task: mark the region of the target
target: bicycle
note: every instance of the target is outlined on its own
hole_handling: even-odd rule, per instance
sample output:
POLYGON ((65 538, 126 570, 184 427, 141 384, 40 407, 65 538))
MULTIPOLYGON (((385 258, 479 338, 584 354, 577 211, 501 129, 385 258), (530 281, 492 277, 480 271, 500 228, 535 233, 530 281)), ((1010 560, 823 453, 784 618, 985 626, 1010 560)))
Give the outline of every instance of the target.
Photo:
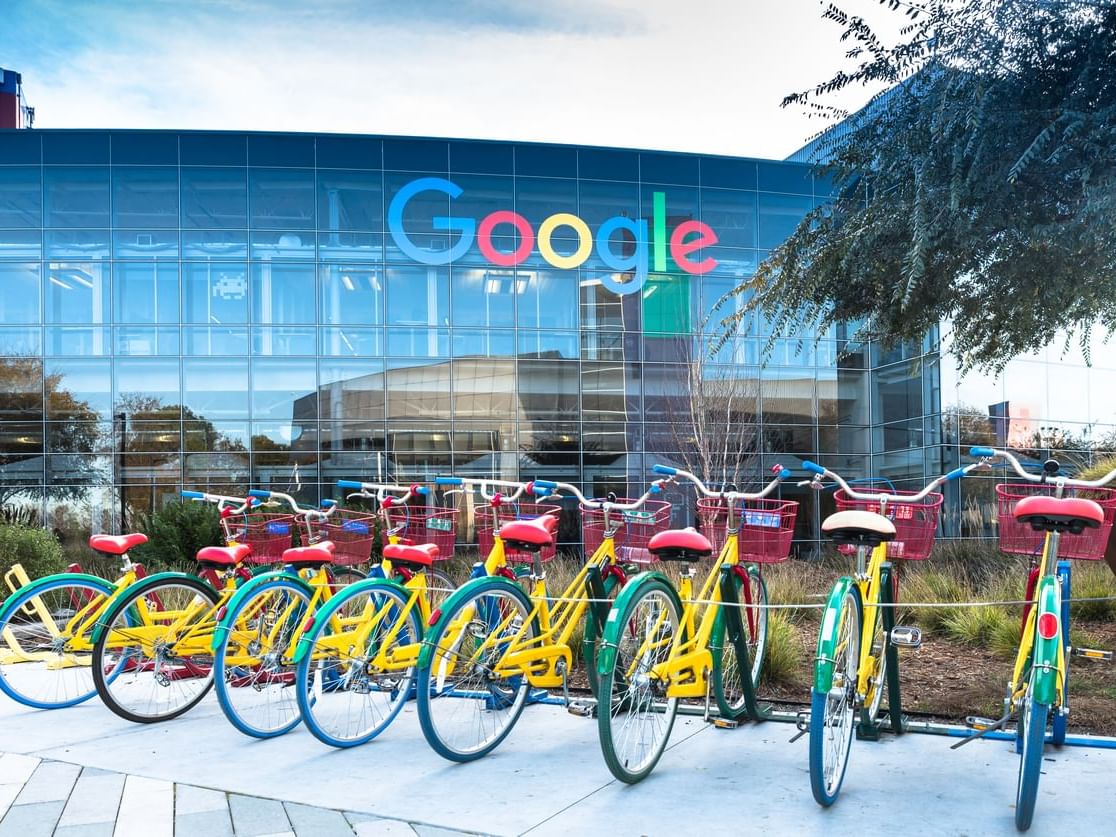
POLYGON ((670 530, 657 534, 647 546, 659 561, 686 562, 677 590, 665 574, 652 570, 632 578, 611 606, 598 656, 598 733, 604 760, 615 778, 633 785, 651 773, 665 749, 682 698, 705 699, 707 719, 715 695, 719 716, 730 727, 749 714, 758 721, 764 718, 754 701, 767 648, 767 592, 761 571, 743 560, 774 562, 788 558, 798 503, 765 500, 791 472, 775 465, 775 476, 760 492, 713 491, 690 472, 655 464, 654 472, 691 481, 702 496, 716 501, 705 506, 706 520, 724 521, 723 545, 695 598, 693 584, 697 562, 713 555, 714 546, 706 536, 692 529, 670 530), (744 541, 742 528, 754 537, 744 541))
MULTIPOLYGON (((323 501, 323 509, 301 507, 289 494, 253 489, 252 496, 272 502, 281 502, 293 509, 303 525, 306 545, 284 551, 282 559, 285 569, 259 575, 241 587, 230 602, 212 637, 217 698, 223 712, 237 730, 256 739, 280 736, 297 726, 303 716, 291 687, 297 682, 294 654, 313 617, 342 588, 335 584, 332 568, 334 561, 344 564, 367 559, 367 554, 345 555, 342 544, 324 539, 331 519, 339 510, 334 500, 323 501)), ((357 618, 351 615, 334 613, 330 621, 331 630, 341 631, 357 618)), ((423 486, 396 489, 405 493, 400 504, 428 492, 423 486)))
POLYGON ((825 808, 837 800, 845 775, 854 732, 865 738, 879 738, 878 718, 886 688, 892 732, 902 732, 897 647, 918 648, 922 641, 918 628, 894 625, 894 608, 897 603, 897 577, 889 556, 919 561, 930 556, 943 497, 935 489, 976 469, 978 464, 957 468, 916 492, 852 488, 840 475, 806 460, 802 467, 815 475, 806 485, 819 490, 827 477, 840 487, 834 498, 839 511, 825 518, 821 531, 847 553, 856 552, 856 574, 840 578, 832 588, 823 611, 815 662, 808 720, 800 716, 799 729, 809 734, 809 770, 813 797, 825 808), (853 722, 859 712, 859 725, 853 722))
MULTIPOLYGON (((454 586, 445 576, 428 577, 439 554, 439 544, 401 544, 400 533, 414 527, 408 524, 404 505, 385 494, 399 488, 363 482, 364 491, 376 491, 391 543, 383 549, 382 577, 367 580, 347 588, 316 613, 313 623, 300 639, 294 658, 297 665, 296 690, 301 714, 311 732, 324 743, 342 748, 365 744, 385 730, 413 694, 414 671, 426 625, 454 586), (334 628, 335 617, 342 612, 353 617, 340 631, 334 628), (396 522, 391 521, 395 509, 404 509, 396 522)), ((479 479, 440 477, 438 483, 477 488, 494 512, 518 505, 517 499, 529 489, 523 484, 479 479), (487 490, 496 487, 514 488, 514 492, 506 496, 487 490)), ((491 549, 482 573, 499 572, 499 561, 491 549)), ((547 506, 544 513, 558 512, 559 506, 547 506)))
MULTIPOLYGON (((416 675, 417 711, 425 739, 440 756, 460 763, 477 759, 494 750, 510 732, 521 715, 532 689, 562 688, 569 706, 568 678, 573 665, 575 633, 584 624, 581 652, 591 685, 594 681, 596 646, 607 610, 607 600, 628 578, 617 556, 616 535, 623 528, 643 531, 642 539, 668 522, 670 504, 650 499, 661 490, 657 482, 639 498, 630 502, 587 499, 575 486, 538 479, 530 484, 532 493, 544 497, 561 490, 578 499, 586 511, 603 516, 602 540, 558 598, 551 599, 539 554, 553 543, 558 520, 548 514, 536 520, 519 520, 506 523, 497 530, 494 551, 497 560, 489 577, 471 579, 449 598, 435 617, 420 651, 416 675), (529 594, 508 574, 508 554, 530 557, 529 594)), ((642 547, 629 545, 629 555, 642 547)))
MULTIPOLYGON (((0 690, 16 701, 33 708, 52 709, 78 705, 98 693, 93 662, 98 629, 104 625, 115 605, 140 583, 146 586, 174 579, 197 586, 203 582, 184 573, 161 573, 149 576, 142 564, 132 562, 128 551, 149 540, 142 532, 117 536, 100 534, 89 537, 91 549, 120 559, 121 575, 114 581, 76 571, 54 574, 31 582, 17 566, 4 576, 13 593, 0 608, 0 690)), ((244 514, 251 503, 242 499, 212 495, 225 513, 244 514)), ((125 611, 132 620, 140 618, 133 607, 125 611)), ((119 667, 103 674, 120 675, 119 667)))
MULTIPOLYGON (((1004 716, 996 721, 980 723, 981 730, 953 747, 960 746, 1003 726, 1017 716, 1016 747, 1020 755, 1015 812, 1017 830, 1028 830, 1033 820, 1046 740, 1056 745, 1064 744, 1069 706, 1068 695, 1069 657, 1073 655, 1069 630, 1071 587, 1070 565, 1065 559, 1102 559, 1116 515, 1116 490, 1102 488, 1116 478, 1116 469, 1096 481, 1075 480, 1057 476, 1061 465, 1052 459, 1044 463, 1041 475, 1029 474, 1010 451, 974 446, 969 455, 979 458, 978 465, 990 465, 997 460, 1004 460, 1027 485, 1010 484, 998 485, 1000 545, 1002 552, 1031 555, 1021 639, 1004 699, 1004 716), (1084 490, 1086 496, 1065 496, 1066 488, 1084 490)), ((1081 649, 1081 656, 1107 658, 1106 653, 1081 649)))

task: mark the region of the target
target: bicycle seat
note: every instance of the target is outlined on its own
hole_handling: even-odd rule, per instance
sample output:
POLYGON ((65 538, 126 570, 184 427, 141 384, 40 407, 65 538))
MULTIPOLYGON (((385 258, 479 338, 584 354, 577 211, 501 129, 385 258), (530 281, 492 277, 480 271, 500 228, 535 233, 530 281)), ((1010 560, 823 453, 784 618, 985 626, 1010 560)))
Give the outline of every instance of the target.
POLYGON ((843 545, 874 547, 882 543, 893 540, 897 534, 894 524, 884 516, 871 512, 859 510, 847 510, 830 515, 822 524, 822 532, 836 543, 843 545))
POLYGON ((498 535, 505 544, 506 548, 514 551, 539 552, 543 547, 551 545, 554 541, 554 533, 557 529, 558 519, 552 515, 545 515, 531 520, 518 520, 507 523, 500 527, 498 535))
POLYGON ((333 541, 323 541, 316 544, 309 546, 286 549, 283 554, 283 563, 301 567, 319 567, 332 562, 332 554, 334 547, 333 541))
POLYGON ((1013 509, 1013 517, 1020 522, 1029 523, 1032 529, 1039 531, 1079 534, 1086 528, 1098 528, 1104 523, 1104 511, 1096 502, 1082 498, 1063 498, 1035 495, 1020 500, 1013 509))
POLYGON ((251 553, 251 547, 247 544, 239 544, 232 546, 225 547, 215 546, 205 547, 198 551, 195 559, 202 565, 218 567, 228 567, 239 563, 248 557, 251 553))
POLYGON ((429 567, 439 554, 439 547, 435 544, 408 545, 402 544, 390 544, 383 547, 383 557, 397 565, 406 565, 412 567, 429 567))
POLYGON ((706 537, 692 528, 667 530, 654 535, 648 543, 647 550, 661 561, 685 561, 694 562, 712 555, 713 547, 706 537))
POLYGON ((91 536, 88 542, 90 547, 96 551, 114 555, 122 555, 128 552, 131 548, 148 542, 148 537, 141 533, 134 533, 117 536, 101 534, 91 536))

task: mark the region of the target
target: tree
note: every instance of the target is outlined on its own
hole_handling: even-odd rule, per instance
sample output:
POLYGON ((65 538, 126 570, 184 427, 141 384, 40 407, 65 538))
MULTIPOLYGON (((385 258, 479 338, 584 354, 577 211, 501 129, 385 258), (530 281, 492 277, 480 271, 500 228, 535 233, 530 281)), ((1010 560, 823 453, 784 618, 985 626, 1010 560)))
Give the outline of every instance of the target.
POLYGON ((831 322, 863 322, 859 335, 890 343, 919 338, 944 318, 956 321, 951 348, 964 367, 1000 368, 1014 355, 1046 346, 1059 330, 1078 339, 1088 358, 1090 331, 1099 325, 1110 335, 1116 327, 1116 124, 1116 1, 1092 0, 927 0, 923 3, 880 0, 893 11, 910 17, 898 43, 888 44, 867 21, 828 4, 822 16, 840 26, 853 67, 783 101, 830 117, 848 116, 824 100, 855 85, 890 86, 838 129, 820 137, 816 147, 836 192, 832 202, 812 212, 737 291, 746 301, 742 310, 724 320, 727 327, 755 308, 776 323, 775 335, 809 324, 821 335, 831 322))

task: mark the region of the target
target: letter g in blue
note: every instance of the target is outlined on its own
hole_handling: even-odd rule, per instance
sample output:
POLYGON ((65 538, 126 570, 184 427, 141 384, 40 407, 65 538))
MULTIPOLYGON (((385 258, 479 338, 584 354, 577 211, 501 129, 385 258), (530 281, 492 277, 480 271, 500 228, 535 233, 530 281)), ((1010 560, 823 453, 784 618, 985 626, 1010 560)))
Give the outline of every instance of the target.
POLYGON ((416 195, 425 191, 440 192, 454 198, 460 196, 463 190, 449 179, 428 177, 414 180, 399 190, 393 198, 388 208, 388 226, 395 243, 406 256, 420 263, 432 265, 443 265, 462 257, 473 243, 476 225, 475 219, 466 218, 456 219, 437 215, 432 219, 433 229, 460 232, 460 240, 448 249, 434 252, 418 247, 407 236, 403 226, 403 215, 407 204, 416 195))

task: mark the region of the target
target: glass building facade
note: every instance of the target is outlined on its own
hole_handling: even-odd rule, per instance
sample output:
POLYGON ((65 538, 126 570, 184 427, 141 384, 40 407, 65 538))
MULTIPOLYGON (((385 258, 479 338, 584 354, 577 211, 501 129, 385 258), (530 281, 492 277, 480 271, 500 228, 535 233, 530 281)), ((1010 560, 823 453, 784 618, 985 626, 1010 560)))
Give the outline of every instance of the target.
MULTIPOLYGON (((119 529, 185 487, 242 493, 248 485, 291 491, 304 497, 333 496, 336 479, 428 480, 438 473, 571 480, 593 494, 635 492, 657 460, 690 468, 714 480, 756 483, 776 461, 793 468, 809 457, 853 476, 885 475, 901 482, 940 468, 945 454, 936 338, 888 353, 847 343, 841 330, 780 336, 766 365, 760 364, 769 324, 749 315, 722 342, 723 318, 740 309, 731 292, 828 192, 828 185, 801 163, 570 146, 364 136, 127 131, 0 131, 0 502, 38 507, 54 529, 119 529)), ((810 495, 799 525, 803 543, 813 539, 821 512, 810 495)))

